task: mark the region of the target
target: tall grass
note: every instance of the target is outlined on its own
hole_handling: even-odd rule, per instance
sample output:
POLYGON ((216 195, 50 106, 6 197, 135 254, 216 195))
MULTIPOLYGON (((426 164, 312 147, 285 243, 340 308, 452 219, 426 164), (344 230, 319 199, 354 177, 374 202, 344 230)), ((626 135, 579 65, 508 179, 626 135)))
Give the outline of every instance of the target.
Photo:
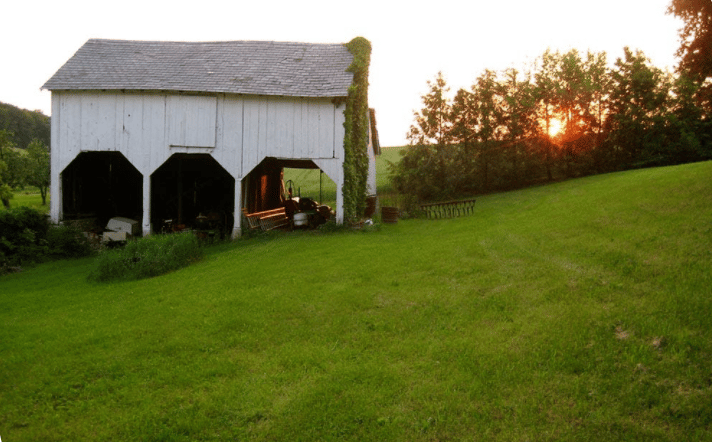
POLYGON ((366 234, 296 232, 211 247, 201 262, 172 273, 141 281, 100 284, 85 281, 93 260, 54 262, 0 279, 0 436, 5 440, 391 440, 395 441, 472 440, 709 440, 712 436, 712 390, 709 364, 712 348, 712 162, 599 176, 479 198, 475 215, 449 220, 406 220, 366 234))
POLYGON ((103 250, 98 256, 95 267, 89 276, 90 280, 101 282, 141 279, 161 275, 181 268, 198 261, 203 257, 203 251, 196 236, 191 233, 180 233, 165 235, 153 235, 128 241, 124 247, 103 250))

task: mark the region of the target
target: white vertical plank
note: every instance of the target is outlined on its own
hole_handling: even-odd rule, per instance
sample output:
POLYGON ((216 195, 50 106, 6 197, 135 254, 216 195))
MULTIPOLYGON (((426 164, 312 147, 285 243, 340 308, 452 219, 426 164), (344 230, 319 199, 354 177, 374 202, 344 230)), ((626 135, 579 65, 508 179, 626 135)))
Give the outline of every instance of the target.
POLYGON ((319 136, 317 146, 317 156, 324 158, 331 158, 335 157, 333 146, 334 146, 334 134, 336 129, 334 126, 334 106, 323 104, 317 104, 317 107, 319 115, 319 136))
POLYGON ((216 97, 168 95, 167 104, 168 144, 175 146, 200 147, 215 147, 217 101, 216 97))
POLYGON ((143 124, 144 136, 141 143, 150 155, 149 168, 151 174, 163 164, 170 154, 167 140, 166 103, 166 95, 143 96, 143 124))
POLYGON ((305 110, 304 101, 306 100, 299 98, 295 98, 293 104, 294 114, 293 123, 293 131, 294 157, 299 158, 309 158, 309 148, 306 136, 307 131, 305 127, 305 116, 304 112, 305 110))
POLYGON ((275 97, 269 97, 266 101, 266 119, 264 124, 261 124, 265 131, 265 143, 260 145, 261 149, 260 153, 264 156, 280 156, 278 127, 280 123, 280 119, 281 115, 279 111, 280 104, 275 97))
POLYGON ((59 136, 59 144, 58 149, 60 153, 59 158, 59 168, 62 172, 80 152, 81 140, 81 103, 82 99, 80 94, 63 92, 59 98, 60 105, 59 136))
POLYGON ((143 126, 144 117, 143 112, 143 99, 141 95, 135 94, 127 94, 124 98, 122 133, 122 151, 127 158, 136 166, 138 170, 144 173, 145 169, 136 165, 146 163, 146 158, 144 155, 144 149, 143 141, 145 133, 143 126))
POLYGON ((241 176, 245 177, 258 163, 259 147, 260 117, 259 119, 260 109, 260 101, 253 99, 244 99, 243 122, 243 136, 242 147, 241 176))
POLYGON ((332 135, 333 149, 333 157, 343 159, 344 157, 344 150, 343 146, 344 144, 345 130, 344 126, 345 118, 344 113, 345 109, 345 105, 343 104, 337 107, 333 107, 332 113, 333 117, 332 127, 335 129, 332 135))
POLYGON ((112 94, 90 93, 85 93, 82 98, 81 121, 80 127, 81 135, 81 151, 113 151, 117 149, 115 128, 116 120, 116 95, 112 94))
POLYGON ((218 103, 218 122, 217 131, 216 148, 213 155, 220 164, 236 179, 242 178, 242 154, 243 132, 243 102, 240 98, 223 96, 218 103))
POLYGON ((268 130, 272 123, 269 119, 269 115, 268 115, 270 104, 270 99, 261 99, 257 98, 258 111, 257 130, 257 152, 256 161, 252 167, 253 168, 263 160, 268 155, 268 130))

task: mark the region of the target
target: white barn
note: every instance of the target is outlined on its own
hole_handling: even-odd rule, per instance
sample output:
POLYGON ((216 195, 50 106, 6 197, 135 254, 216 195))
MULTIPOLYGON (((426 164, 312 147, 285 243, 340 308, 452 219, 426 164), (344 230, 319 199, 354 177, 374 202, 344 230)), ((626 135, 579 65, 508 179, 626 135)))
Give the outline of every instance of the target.
MULTIPOLYGON (((52 92, 50 216, 53 222, 93 215, 99 218, 122 216, 141 220, 143 234, 151 234, 153 225, 163 218, 189 220, 206 211, 217 211, 229 215, 234 237, 240 233, 243 209, 249 212, 270 209, 275 203, 270 196, 281 181, 279 173, 282 167, 319 168, 336 183, 336 220, 343 223, 344 108, 349 86, 353 83, 353 74, 347 71, 354 58, 345 45, 241 41, 217 42, 152 42, 91 39, 84 44, 42 87, 52 92)), ((378 149, 374 120, 370 137, 368 193, 375 193, 375 155, 378 149)))

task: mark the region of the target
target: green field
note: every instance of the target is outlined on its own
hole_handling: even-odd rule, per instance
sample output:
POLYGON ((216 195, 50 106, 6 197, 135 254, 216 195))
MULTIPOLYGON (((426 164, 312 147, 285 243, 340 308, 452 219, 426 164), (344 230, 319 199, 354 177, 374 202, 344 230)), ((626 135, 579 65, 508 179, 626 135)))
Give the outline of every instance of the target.
MULTIPOLYGON (((10 207, 27 206, 41 211, 48 212, 49 210, 49 197, 47 200, 48 205, 42 205, 42 200, 41 195, 38 189, 33 187, 28 187, 24 189, 15 191, 11 200, 10 198, 10 207)), ((0 204, 0 210, 4 210, 4 206, 0 204)))
POLYGON ((106 285, 86 281, 94 259, 51 262, 0 278, 0 436, 3 441, 106 440, 183 441, 203 440, 314 441, 576 440, 585 441, 712 440, 712 162, 596 176, 518 191, 478 197, 475 215, 449 220, 403 220, 365 232, 296 232, 257 237, 208 248, 204 261, 174 273, 142 281, 106 285))

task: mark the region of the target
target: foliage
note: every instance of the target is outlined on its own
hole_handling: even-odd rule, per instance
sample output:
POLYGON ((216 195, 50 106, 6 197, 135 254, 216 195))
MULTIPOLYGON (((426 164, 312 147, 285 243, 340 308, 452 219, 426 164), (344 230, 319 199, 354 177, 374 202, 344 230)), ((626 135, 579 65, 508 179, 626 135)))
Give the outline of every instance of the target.
POLYGON ((39 140, 35 139, 29 145, 26 151, 27 155, 26 180, 27 183, 38 188, 42 198, 42 204, 46 205, 47 192, 50 184, 50 154, 48 148, 39 140))
POLYGON ((413 147, 404 150, 402 160, 391 167, 393 185, 398 192, 415 195, 422 200, 446 199, 465 195, 518 188, 548 181, 626 169, 684 163, 712 158, 711 121, 706 110, 699 105, 702 82, 683 75, 672 76, 652 66, 643 53, 625 48, 623 57, 618 59, 612 69, 608 67, 605 53, 554 52, 547 50, 530 70, 507 69, 501 72, 486 70, 476 79, 470 89, 460 89, 451 100, 444 77, 439 73, 434 81, 428 81, 429 91, 423 97, 423 109, 414 113, 415 120, 408 135, 413 147))
POLYGON ((614 84, 610 101, 610 112, 608 127, 610 132, 609 139, 619 154, 617 161, 625 167, 642 167, 659 163, 658 159, 668 147, 662 135, 664 130, 666 106, 669 93, 669 85, 665 81, 662 71, 652 66, 641 51, 633 52, 625 47, 625 58, 616 60, 616 67, 611 74, 614 84))
POLYGON ((5 181, 5 176, 7 173, 8 168, 6 163, 0 159, 0 200, 5 208, 10 208, 10 199, 12 199, 14 195, 11 187, 5 181))
POLYGON ((62 225, 58 226, 53 226, 48 230, 47 235, 48 254, 60 258, 78 258, 92 255, 94 251, 89 241, 80 228, 73 225, 62 225))
POLYGON ((437 75, 433 82, 428 81, 429 92, 422 97, 424 107, 420 112, 414 112, 415 123, 411 127, 407 136, 408 139, 412 145, 426 145, 424 144, 445 146, 448 142, 448 136, 450 131, 451 121, 450 115, 451 111, 451 105, 447 97, 449 89, 443 76, 441 71, 437 75))
POLYGON ((208 248, 202 262, 159 278, 102 285, 85 281, 95 258, 52 262, 0 279, 0 425, 3 441, 101 440, 200 441, 554 441, 699 441, 712 439, 712 388, 709 381, 712 352, 712 225, 712 162, 599 175, 522 190, 478 197, 475 215, 442 221, 403 220, 366 235, 283 234, 266 241, 239 241, 208 248))
POLYGON ((346 100, 345 118, 344 155, 343 171, 344 169, 343 199, 345 221, 355 222, 364 211, 366 200, 368 169, 369 162, 367 153, 369 128, 368 119, 368 77, 371 49, 371 43, 363 37, 357 37, 346 45, 348 49, 353 55, 353 62, 347 70, 353 73, 353 81, 348 90, 348 96, 346 100))
POLYGON ((679 69, 699 79, 712 78, 712 2, 705 0, 672 0, 667 12, 683 20, 684 24, 679 32, 680 46, 676 54, 680 59, 679 69))
POLYGON ((9 131, 4 130, 0 130, 0 198, 5 208, 9 208, 10 204, 9 200, 13 197, 12 190, 10 183, 12 181, 11 172, 5 159, 5 152, 9 152, 12 148, 9 131))
POLYGON ((0 267, 6 265, 17 265, 40 260, 45 256, 48 250, 47 241, 47 233, 50 226, 46 216, 42 212, 26 207, 18 207, 0 211, 0 267))
POLYGON ((89 277, 92 281, 105 282, 123 280, 133 280, 153 277, 179 269, 202 259, 204 251, 201 247, 198 239, 191 233, 179 233, 177 234, 153 235, 129 241, 124 247, 102 251, 97 258, 95 267, 89 277))
POLYGON ((9 104, 0 102, 0 131, 5 129, 10 135, 10 139, 11 143, 19 148, 26 149, 33 139, 37 139, 49 147, 50 143, 50 118, 39 111, 31 111, 18 108, 9 104))

